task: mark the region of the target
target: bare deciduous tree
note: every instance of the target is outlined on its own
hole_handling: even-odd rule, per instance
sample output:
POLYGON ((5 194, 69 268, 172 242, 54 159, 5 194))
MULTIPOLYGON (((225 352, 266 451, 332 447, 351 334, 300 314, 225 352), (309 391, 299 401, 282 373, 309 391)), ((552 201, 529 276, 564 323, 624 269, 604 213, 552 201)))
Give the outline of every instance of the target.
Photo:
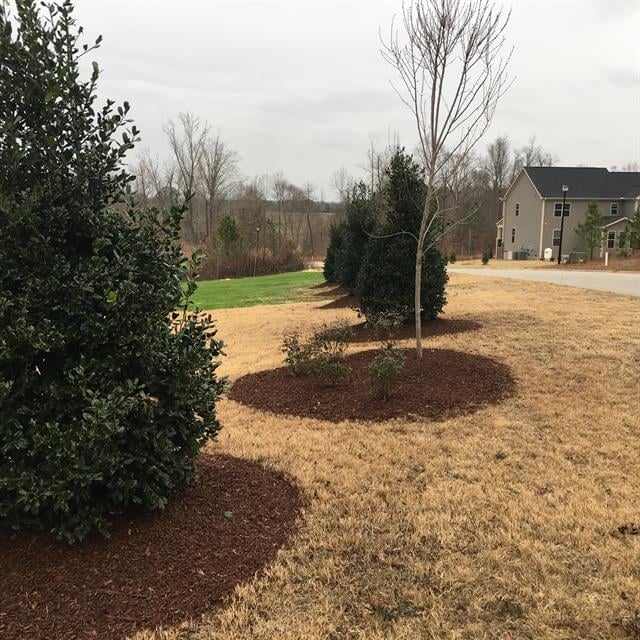
POLYGON ((346 206, 349 200, 350 193, 355 183, 354 179, 343 166, 340 170, 335 171, 332 177, 332 184, 336 191, 342 204, 346 206))
POLYGON ((206 198, 205 225, 207 238, 215 230, 215 215, 221 204, 230 194, 237 184, 239 175, 238 168, 238 157, 236 152, 229 148, 221 139, 219 133, 213 138, 206 137, 202 149, 200 163, 200 172, 206 198))
MULTIPOLYGON (((200 118, 186 111, 178 115, 179 127, 172 120, 164 125, 163 129, 167 137, 175 164, 178 191, 188 194, 193 194, 198 176, 203 152, 208 135, 208 124, 201 122, 200 118)), ((192 240, 196 234, 193 207, 189 207, 187 218, 188 228, 192 240)))
POLYGON ((528 166, 553 166, 556 160, 552 154, 544 150, 541 146, 536 144, 536 136, 532 136, 529 140, 527 144, 517 151, 515 156, 514 167, 515 168, 514 175, 523 167, 528 166))
POLYGON ((512 176, 513 166, 511 155, 510 144, 508 136, 504 135, 496 138, 493 142, 488 145, 486 167, 489 183, 489 187, 498 198, 501 195, 512 176))
POLYGON ((306 182, 303 188, 304 192, 304 206, 308 230, 308 237, 311 257, 315 257, 315 252, 312 226, 310 217, 314 201, 314 194, 315 188, 312 183, 306 182))
POLYGON ((510 16, 487 0, 473 0, 463 3, 456 0, 417 0, 403 5, 401 29, 393 21, 389 40, 382 45, 383 58, 399 73, 400 85, 396 91, 413 115, 425 168, 426 198, 419 232, 416 238, 415 301, 416 352, 422 358, 421 317, 421 287, 423 254, 431 245, 426 246, 428 235, 436 220, 442 220, 446 213, 436 197, 437 179, 443 167, 455 157, 461 162, 486 131, 499 99, 508 86, 507 67, 509 56, 503 58, 504 32, 510 16))

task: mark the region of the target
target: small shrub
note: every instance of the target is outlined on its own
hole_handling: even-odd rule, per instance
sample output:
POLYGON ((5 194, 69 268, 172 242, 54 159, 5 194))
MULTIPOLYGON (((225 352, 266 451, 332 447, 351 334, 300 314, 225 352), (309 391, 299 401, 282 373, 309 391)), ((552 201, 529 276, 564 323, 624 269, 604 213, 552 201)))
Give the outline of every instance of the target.
POLYGON ((351 369, 344 359, 350 341, 353 337, 353 330, 344 320, 330 325, 325 324, 315 330, 310 340, 314 354, 312 364, 313 371, 317 376, 330 384, 335 385, 349 380, 351 373, 351 369))
POLYGON ((381 348, 368 369, 372 386, 375 395, 385 400, 390 397, 392 388, 404 365, 404 353, 398 349, 394 342, 389 341, 381 348))
POLYGON ((351 367, 347 364, 342 356, 328 353, 320 353, 314 360, 313 371, 320 378, 332 385, 336 385, 348 381, 351 376, 351 367))
POLYGON ((292 376, 306 375, 312 373, 332 384, 344 382, 350 378, 351 370, 344 358, 349 343, 353 336, 352 330, 346 322, 342 321, 329 325, 325 324, 315 330, 311 337, 306 340, 302 340, 299 332, 292 332, 285 335, 282 344, 282 351, 286 354, 284 361, 292 376))
POLYGON ((325 354, 332 356, 343 357, 350 342, 353 338, 353 332, 350 326, 344 321, 340 321, 329 325, 325 324, 315 330, 310 340, 313 345, 313 348, 318 355, 325 354))
POLYGON ((491 256, 491 253, 488 251, 484 251, 482 255, 482 264, 484 265, 488 264, 491 256))
POLYGON ((282 345, 282 352, 286 354, 284 362, 288 369, 290 374, 294 377, 308 374, 312 371, 315 352, 315 344, 311 341, 303 341, 299 332, 295 331, 284 335, 282 345))
POLYGON ((398 329, 403 325, 411 314, 411 309, 404 307, 399 307, 396 309, 389 309, 384 311, 380 311, 376 313, 371 313, 367 319, 368 326, 374 330, 389 334, 398 329))
POLYGON ((452 251, 449 256, 449 263, 453 264, 456 262, 457 258, 456 252, 454 251, 452 251))

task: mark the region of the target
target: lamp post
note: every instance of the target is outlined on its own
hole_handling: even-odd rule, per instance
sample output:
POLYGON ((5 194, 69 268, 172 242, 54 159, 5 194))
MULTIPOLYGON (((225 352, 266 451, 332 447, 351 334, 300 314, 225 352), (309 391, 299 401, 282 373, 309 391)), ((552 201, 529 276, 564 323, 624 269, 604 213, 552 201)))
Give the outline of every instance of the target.
POLYGON ((562 251, 563 229, 564 225, 565 211, 566 195, 569 189, 568 185, 562 185, 563 197, 561 216, 561 224, 559 244, 558 251, 558 257, 557 264, 560 265, 561 263, 562 251))

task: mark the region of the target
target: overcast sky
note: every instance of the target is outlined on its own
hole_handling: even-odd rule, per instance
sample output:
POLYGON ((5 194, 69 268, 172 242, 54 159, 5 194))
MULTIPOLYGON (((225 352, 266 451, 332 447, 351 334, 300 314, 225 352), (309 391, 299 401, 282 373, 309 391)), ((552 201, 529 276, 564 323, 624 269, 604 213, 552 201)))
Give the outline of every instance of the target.
MULTIPOLYGON (((105 42, 94 55, 103 71, 99 96, 129 101, 143 139, 140 147, 167 156, 162 124, 182 111, 191 111, 207 121, 240 156, 244 175, 261 175, 281 171, 294 183, 312 182, 327 200, 335 198, 330 176, 341 166, 358 175, 371 137, 383 148, 395 130, 408 148, 414 148, 416 138, 409 113, 388 83, 394 74, 379 55, 379 28, 386 31, 401 2, 362 0, 271 1, 77 0, 76 16, 90 38, 102 34, 105 42)), ((619 166, 640 160, 640 0, 514 0, 507 35, 514 52, 510 69, 516 81, 499 105, 490 130, 478 150, 497 134, 508 134, 515 146, 524 145, 531 134, 564 165, 619 166)))

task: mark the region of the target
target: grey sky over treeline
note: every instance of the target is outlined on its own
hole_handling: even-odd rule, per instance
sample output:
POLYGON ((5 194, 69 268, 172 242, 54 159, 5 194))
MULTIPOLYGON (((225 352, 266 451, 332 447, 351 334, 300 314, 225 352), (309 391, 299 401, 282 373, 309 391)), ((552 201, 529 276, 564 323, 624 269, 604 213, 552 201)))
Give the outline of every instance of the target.
MULTIPOLYGON (((416 138, 411 115, 390 86, 395 72, 380 58, 380 34, 387 35, 393 15, 402 9, 399 1, 340 0, 240 1, 76 0, 77 17, 88 38, 103 34, 104 43, 94 56, 103 71, 98 95, 132 103, 132 114, 143 137, 140 146, 164 157, 169 154, 161 125, 186 110, 202 117, 240 155, 242 172, 248 176, 282 172, 294 183, 312 182, 327 200, 335 198, 330 176, 341 167, 358 176, 372 138, 381 150, 397 131, 401 144, 413 150, 416 138)), ((503 6, 512 10, 506 45, 515 47, 509 71, 516 80, 498 106, 491 128, 476 150, 481 153, 496 135, 507 134, 515 146, 523 146, 531 135, 563 165, 619 166, 640 160, 640 0, 516 0, 503 6)))

